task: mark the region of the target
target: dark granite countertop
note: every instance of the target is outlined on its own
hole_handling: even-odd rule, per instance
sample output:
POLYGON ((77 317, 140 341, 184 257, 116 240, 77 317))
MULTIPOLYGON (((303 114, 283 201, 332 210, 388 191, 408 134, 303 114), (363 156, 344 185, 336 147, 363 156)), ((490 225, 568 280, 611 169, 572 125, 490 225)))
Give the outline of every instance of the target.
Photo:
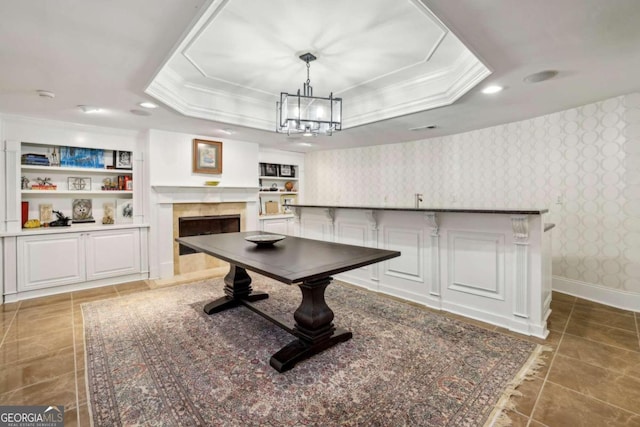
POLYGON ((340 205, 324 205, 302 204, 293 204, 290 206, 303 208, 344 209, 377 210, 398 211, 431 212, 475 213, 504 214, 535 215, 548 213, 548 209, 515 209, 481 208, 433 208, 423 207, 419 208, 409 207, 392 207, 370 206, 358 206, 354 205, 350 206, 340 205))

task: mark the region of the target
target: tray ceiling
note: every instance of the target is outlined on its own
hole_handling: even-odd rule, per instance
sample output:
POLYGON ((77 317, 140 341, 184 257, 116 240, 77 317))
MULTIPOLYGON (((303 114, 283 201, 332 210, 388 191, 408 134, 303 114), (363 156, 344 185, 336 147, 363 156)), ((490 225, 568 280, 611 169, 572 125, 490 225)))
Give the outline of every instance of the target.
POLYGON ((298 56, 309 51, 319 58, 311 63, 310 78, 316 96, 328 96, 330 92, 343 99, 343 129, 349 128, 451 104, 490 74, 489 69, 448 30, 446 26, 419 1, 411 0, 331 0, 320 2, 281 0, 258 2, 250 0, 218 0, 211 3, 169 57, 146 89, 147 93, 185 115, 264 130, 275 130, 275 106, 281 92, 296 93, 306 79, 306 65, 298 56))
POLYGON ((0 43, 0 115, 57 121, 61 127, 71 123, 142 131, 158 129, 220 139, 250 142, 278 149, 303 152, 426 140, 545 115, 640 90, 640 0, 555 0, 551 9, 547 2, 502 0, 432 0, 384 2, 336 1, 289 0, 307 7, 302 13, 283 6, 283 1, 249 2, 208 0, 157 0, 151 8, 147 2, 123 0, 58 0, 54 2, 0 1, 0 37, 8 42, 0 43), (344 131, 314 138, 274 133, 275 98, 280 91, 296 91, 307 77, 304 65, 295 55, 313 49, 320 58, 311 65, 311 80, 316 96, 344 90, 345 115, 350 108, 344 131), (238 37, 249 47, 238 53, 237 76, 215 62, 231 61, 220 56, 213 61, 197 51, 195 41, 202 37, 203 46, 210 44, 222 49, 238 37), (238 36, 224 31, 210 33, 219 41, 205 39, 204 26, 218 9, 236 12, 230 19, 247 29, 251 18, 260 24, 238 36), (433 55, 422 66, 415 58, 427 58, 433 44, 427 40, 434 34, 421 27, 416 35, 403 16, 446 33, 433 55), (444 66, 440 74, 427 71, 412 77, 405 74, 419 67, 446 64, 453 64, 460 76, 444 66), (556 78, 529 84, 524 77, 543 70, 558 70, 556 78), (472 56, 477 56, 492 72, 480 83, 467 68, 483 69, 472 56), (448 80, 432 95, 419 94, 416 86, 438 85, 438 79, 448 80), (461 42, 473 52, 467 56, 444 48, 461 42), (480 90, 490 83, 505 87, 499 94, 485 95, 480 90), (161 100, 155 110, 141 111, 140 101, 161 100), (101 106, 101 114, 85 114, 77 105, 101 106), (278 17, 263 19, 261 10, 266 2, 278 17), (55 98, 39 97, 39 89, 55 92, 55 98), (360 76, 360 86, 352 88, 344 83, 360 76), (370 32, 379 31, 378 43, 370 43, 370 32), (409 114, 412 103, 427 109, 409 114), (376 55, 377 44, 388 49, 384 55, 376 55), (278 54, 265 50, 268 44, 278 49, 278 54), (435 109, 436 101, 451 104, 435 109), (218 87, 208 86, 217 77, 218 87), (251 127, 231 123, 251 123, 251 127), (233 110, 225 106, 238 103, 233 110), (378 110, 375 101, 384 106, 378 110))

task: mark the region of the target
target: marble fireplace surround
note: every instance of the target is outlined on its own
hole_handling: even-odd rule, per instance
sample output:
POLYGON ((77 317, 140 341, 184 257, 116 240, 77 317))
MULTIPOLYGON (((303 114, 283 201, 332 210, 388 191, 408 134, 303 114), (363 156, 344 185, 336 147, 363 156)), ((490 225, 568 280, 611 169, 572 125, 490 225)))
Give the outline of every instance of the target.
POLYGON ((240 214, 240 231, 257 229, 258 221, 257 211, 258 193, 258 188, 246 187, 163 186, 153 186, 154 194, 152 204, 155 208, 158 234, 157 239, 159 263, 159 277, 163 279, 195 272, 223 267, 227 264, 212 257, 202 254, 179 255, 179 249, 175 239, 178 235, 178 218, 192 216, 225 215, 240 214))
POLYGON ((242 202, 230 203, 179 203, 173 204, 173 237, 174 241, 173 246, 174 274, 179 275, 196 272, 203 270, 223 267, 229 264, 211 256, 202 253, 198 253, 182 255, 179 254, 179 245, 175 242, 175 238, 179 237, 179 218, 203 216, 240 215, 240 231, 246 231, 246 203, 242 202))

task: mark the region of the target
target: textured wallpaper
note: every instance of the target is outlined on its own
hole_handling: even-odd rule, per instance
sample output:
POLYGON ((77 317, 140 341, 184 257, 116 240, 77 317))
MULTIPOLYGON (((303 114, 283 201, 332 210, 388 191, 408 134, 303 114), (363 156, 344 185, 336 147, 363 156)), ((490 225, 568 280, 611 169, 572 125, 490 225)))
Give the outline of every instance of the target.
POLYGON ((468 207, 549 208, 548 220, 558 225, 553 231, 553 274, 569 279, 640 294, 640 94, 630 94, 554 114, 462 134, 407 143, 309 153, 305 159, 305 203, 413 206, 415 192, 424 194, 423 207, 468 207))

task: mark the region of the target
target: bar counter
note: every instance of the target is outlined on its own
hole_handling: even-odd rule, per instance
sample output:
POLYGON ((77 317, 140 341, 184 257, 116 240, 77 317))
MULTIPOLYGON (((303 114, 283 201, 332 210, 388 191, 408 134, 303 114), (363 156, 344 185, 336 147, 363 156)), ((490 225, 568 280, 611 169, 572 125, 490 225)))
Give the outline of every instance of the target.
POLYGON ((307 238, 400 251, 402 256, 381 263, 340 274, 336 278, 355 285, 415 302, 429 307, 454 313, 486 322, 523 334, 544 338, 548 335, 547 320, 550 313, 551 289, 551 230, 554 225, 543 222, 548 209, 496 208, 399 207, 303 204, 294 204, 292 208, 295 223, 294 234, 307 238))

